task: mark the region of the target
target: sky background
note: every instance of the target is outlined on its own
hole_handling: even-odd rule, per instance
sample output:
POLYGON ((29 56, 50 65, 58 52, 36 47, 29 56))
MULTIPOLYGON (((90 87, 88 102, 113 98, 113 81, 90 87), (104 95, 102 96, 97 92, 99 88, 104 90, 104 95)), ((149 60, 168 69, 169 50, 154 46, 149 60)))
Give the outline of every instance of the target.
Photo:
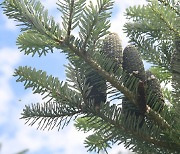
MULTIPOLYGON (((54 76, 59 77, 60 80, 65 80, 65 70, 63 65, 68 63, 64 55, 58 51, 56 51, 52 54, 48 54, 39 58, 38 56, 33 57, 25 55, 19 51, 16 45, 16 40, 20 32, 20 28, 14 25, 18 24, 12 20, 10 20, 4 15, 0 6, 0 142, 2 145, 0 150, 0 154, 13 154, 20 151, 24 149, 29 149, 28 154, 87 154, 86 150, 88 150, 84 148, 83 142, 85 138, 88 134, 85 134, 76 130, 72 123, 63 129, 58 132, 56 128, 51 131, 44 130, 46 131, 37 130, 35 126, 31 127, 24 124, 25 120, 20 120, 22 110, 25 104, 29 104, 43 101, 41 100, 41 95, 34 95, 30 89, 24 91, 23 83, 16 83, 16 79, 12 76, 15 68, 19 66, 29 66, 46 71, 49 75, 51 74, 54 76)), ((123 26, 126 21, 124 14, 125 10, 127 7, 140 4, 141 5, 146 4, 145 0, 115 0, 111 21, 112 25, 110 31, 118 33, 122 41, 123 48, 127 45, 128 39, 123 32, 123 26)), ((53 16, 57 22, 61 22, 61 15, 56 8, 58 8, 56 4, 57 0, 40 0, 49 11, 49 14, 53 16)), ((110 154, 121 154, 120 153, 126 154, 127 152, 122 146, 118 146, 114 145, 113 148, 108 150, 110 154)), ((97 1, 93 0, 93 3, 97 1)), ((0 0, 1 4, 2 0, 0 0)))

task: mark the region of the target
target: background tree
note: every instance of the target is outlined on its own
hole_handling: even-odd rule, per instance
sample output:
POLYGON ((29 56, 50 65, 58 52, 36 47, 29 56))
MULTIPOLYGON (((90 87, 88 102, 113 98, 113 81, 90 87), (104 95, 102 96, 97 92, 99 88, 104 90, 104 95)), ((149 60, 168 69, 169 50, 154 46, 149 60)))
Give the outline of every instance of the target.
POLYGON ((148 6, 138 7, 132 7, 128 9, 126 15, 133 19, 132 23, 127 23, 124 28, 131 40, 138 49, 133 46, 129 46, 124 49, 122 58, 122 51, 120 42, 116 35, 109 34, 110 23, 109 18, 112 15, 110 11, 113 5, 113 1, 109 0, 97 0, 97 5, 93 5, 92 1, 87 7, 84 0, 66 0, 57 2, 58 8, 62 13, 62 28, 55 22, 53 18, 48 16, 48 12, 44 8, 39 1, 33 0, 5 0, 2 4, 5 13, 9 18, 13 18, 19 22, 22 29, 22 33, 17 40, 17 44, 21 52, 34 55, 37 54, 41 56, 53 51, 53 47, 61 50, 59 51, 66 53, 69 63, 66 67, 67 82, 63 82, 41 70, 37 70, 27 66, 16 69, 14 74, 17 78, 17 82, 24 82, 25 88, 32 88, 33 92, 43 95, 43 98, 49 98, 47 102, 29 105, 25 106, 21 117, 30 125, 38 124, 40 129, 52 129, 55 127, 62 128, 69 123, 72 118, 76 119, 76 127, 80 130, 85 131, 93 131, 93 134, 87 137, 85 144, 89 151, 96 151, 105 150, 115 143, 119 144, 124 143, 125 147, 137 153, 180 153, 180 138, 178 112, 179 107, 178 103, 179 99, 179 58, 179 39, 180 35, 179 28, 179 14, 178 5, 173 1, 160 1, 154 0, 149 2, 148 6), (163 81, 171 81, 172 76, 173 93, 172 97, 170 91, 166 90, 165 97, 163 96, 158 81, 152 73, 153 72, 163 81), (141 57, 149 62, 156 65, 151 71, 145 72, 143 66, 141 57), (79 29, 79 37, 72 36, 75 28, 79 29), (171 103, 171 107, 164 105, 167 100, 171 103), (160 73, 166 73, 165 79, 160 76, 160 73), (94 90, 101 95, 95 95, 94 90), (114 99, 119 103, 113 104, 114 99), (125 106, 121 107, 121 101, 125 106), (107 94, 108 100, 104 99, 107 94), (98 100, 102 102, 95 102, 98 100))

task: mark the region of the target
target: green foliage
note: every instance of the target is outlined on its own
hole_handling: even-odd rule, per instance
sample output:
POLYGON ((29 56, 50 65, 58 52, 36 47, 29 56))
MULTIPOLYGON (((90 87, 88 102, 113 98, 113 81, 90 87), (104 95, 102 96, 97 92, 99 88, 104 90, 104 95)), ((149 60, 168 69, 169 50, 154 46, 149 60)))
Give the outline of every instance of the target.
MULTIPOLYGON (((165 136, 159 136, 160 132, 162 131, 158 128, 154 126, 151 127, 145 126, 140 130, 136 127, 138 119, 137 120, 135 116, 131 116, 133 117, 127 119, 126 123, 129 127, 127 128, 123 122, 124 121, 123 117, 121 113, 121 108, 116 106, 117 105, 111 105, 110 109, 108 104, 103 105, 100 111, 97 116, 86 117, 81 118, 77 119, 76 124, 75 124, 78 129, 84 131, 90 131, 94 133, 88 137, 85 142, 89 150, 89 151, 96 150, 98 153, 100 149, 105 149, 115 143, 119 144, 124 143, 125 146, 135 152, 142 153, 148 152, 147 151, 147 150, 152 153, 165 153, 167 152, 166 149, 157 149, 156 145, 149 144, 147 143, 151 140, 152 142, 157 141, 154 139, 160 140, 164 140, 165 136), (140 143, 143 141, 145 145, 146 143, 146 147, 142 144, 140 143), (150 133, 152 138, 148 138, 150 133), (100 147, 102 148, 97 148, 100 147)), ((158 142, 168 145, 170 142, 165 143, 161 142, 158 142)))
MULTIPOLYGON (((179 19, 180 19, 179 15, 179 5, 177 1, 173 0, 149 0, 148 6, 136 7, 136 6, 128 8, 126 11, 127 18, 131 19, 133 22, 125 24, 125 31, 129 37, 131 42, 137 46, 141 54, 145 60, 156 65, 150 69, 157 77, 160 81, 166 84, 171 82, 174 89, 171 91, 165 89, 164 94, 168 101, 170 101, 174 106, 175 112, 178 112, 179 107, 178 102, 179 104, 180 93, 179 88, 180 90, 179 67, 180 66, 179 59, 180 55, 178 54, 179 48, 179 39, 180 35, 179 26, 180 28, 179 19)), ((180 128, 179 122, 175 123, 179 126, 176 126, 180 128)), ((174 118, 179 117, 177 113, 174 118)))
POLYGON ((6 14, 10 19, 12 18, 19 22, 18 26, 22 26, 21 30, 25 32, 18 37, 17 44, 19 46, 20 50, 25 52, 25 54, 30 54, 31 52, 33 56, 36 52, 37 52, 40 56, 44 54, 45 56, 49 49, 52 53, 52 48, 57 46, 60 43, 56 41, 59 40, 59 42, 62 35, 62 31, 59 26, 59 24, 57 24, 53 18, 48 16, 48 11, 44 9, 44 6, 38 1, 34 0, 30 1, 26 0, 19 1, 13 0, 7 0, 2 3, 2 7, 4 10, 4 14, 6 14), (39 44, 36 43, 38 42, 39 44))
MULTIPOLYGON (((179 102, 180 104, 180 98, 179 100, 180 96, 180 68, 179 70, 180 62, 180 42, 179 38, 180 37, 176 38, 174 42, 175 46, 175 50, 173 55, 171 65, 172 63, 172 84, 173 88, 172 95, 173 96, 172 100, 174 107, 173 109, 175 114, 175 118, 174 118, 176 122, 175 121, 175 126, 177 129, 177 130, 180 130, 180 129, 180 125, 178 121, 179 121, 178 117, 180 116, 180 111, 179 113, 180 107, 179 102)), ((180 131, 179 131, 179 135, 180 133, 180 131)))
MULTIPOLYGON (((153 94, 156 98, 158 100, 157 102, 153 100, 154 101, 148 101, 148 105, 152 108, 157 112, 160 112, 163 108, 165 102, 163 96, 160 83, 156 77, 157 76, 155 76, 150 72, 152 71, 146 71, 146 77, 147 87, 152 94, 153 92, 153 94)), ((151 98, 153 97, 148 97, 151 98)))
MULTIPOLYGON (((58 78, 54 78, 51 74, 51 76, 47 76, 46 73, 41 70, 37 71, 36 71, 35 67, 34 69, 31 69, 31 67, 24 66, 26 67, 19 67, 19 68, 15 70, 15 72, 14 76, 18 76, 17 82, 24 82, 25 89, 29 88, 33 88, 34 93, 38 93, 42 95, 46 93, 47 93, 46 97, 50 97, 52 100, 54 95, 55 96, 56 96, 60 94, 61 87, 63 87, 63 83, 58 80, 58 78)), ((65 86, 67 87, 66 84, 65 86)))
POLYGON ((81 18, 81 14, 84 9, 85 4, 85 0, 79 0, 79 1, 77 0, 73 1, 75 0, 68 1, 70 0, 64 0, 64 2, 63 2, 59 0, 58 1, 57 5, 59 6, 58 10, 63 14, 62 18, 63 20, 63 24, 62 22, 63 27, 66 32, 66 36, 69 37, 71 33, 72 30, 76 28, 79 23, 79 19, 81 18))
POLYGON ((110 22, 108 19, 110 16, 111 12, 107 12, 112 8, 113 3, 112 0, 98 0, 98 5, 96 6, 95 7, 91 1, 88 7, 85 7, 85 8, 81 16, 79 28, 80 28, 80 33, 79 35, 81 42, 84 42, 82 48, 84 50, 91 51, 95 49, 99 46, 99 39, 105 35, 107 34, 107 30, 108 30, 110 26, 110 22))
POLYGON ((47 99, 46 103, 42 104, 33 104, 30 106, 26 106, 22 114, 22 119, 26 119, 26 123, 29 121, 30 125, 34 125, 39 119, 38 128, 44 129, 48 127, 50 129, 54 128, 54 126, 56 126, 60 128, 63 121, 64 125, 65 125, 69 123, 69 117, 70 119, 74 116, 79 113, 80 113, 80 107, 82 100, 82 99, 81 95, 76 92, 69 89, 67 85, 67 83, 60 82, 58 79, 51 76, 47 76, 46 74, 47 73, 40 70, 36 72, 36 69, 32 69, 29 67, 19 67, 15 72, 15 76, 19 76, 17 80, 15 81, 20 82, 24 82, 25 89, 30 88, 32 88, 33 92, 36 93, 40 94, 44 96, 43 99, 47 99))
POLYGON ((44 5, 43 7, 40 1, 32 0, 33 1, 23 0, 19 1, 13 0, 7 0, 2 3, 4 11, 4 15, 5 14, 10 18, 12 18, 21 23, 17 26, 25 26, 21 29, 24 31, 28 30, 29 29, 34 29, 40 32, 40 33, 53 39, 59 39, 61 36, 61 31, 58 24, 54 21, 53 17, 48 17, 48 11, 44 9, 44 5))
POLYGON ((152 66, 150 69, 150 70, 158 79, 161 84, 162 82, 166 85, 167 84, 171 81, 172 77, 172 74, 168 71, 165 69, 164 69, 161 67, 152 66))
POLYGON ((132 22, 125 25, 125 31, 131 40, 138 48, 135 53, 127 54, 124 49, 124 54, 122 59, 122 47, 117 35, 111 33, 107 35, 109 33, 111 10, 113 4, 113 0, 97 0, 97 6, 91 2, 87 6, 84 0, 66 0, 57 2, 59 11, 62 12, 62 30, 53 18, 48 16, 48 11, 41 5, 40 1, 32 0, 4 0, 2 7, 7 16, 14 19, 19 22, 23 32, 18 38, 17 44, 21 52, 34 55, 37 54, 41 56, 53 51, 54 48, 59 49, 67 55, 69 63, 66 67, 67 82, 63 82, 41 70, 37 70, 27 66, 16 69, 14 76, 17 77, 17 82, 23 82, 25 89, 32 88, 32 91, 43 96, 44 103, 34 103, 31 105, 26 105, 22 114, 22 118, 30 125, 38 124, 38 129, 53 129, 54 127, 63 128, 68 125, 71 119, 77 120, 75 125, 78 129, 86 132, 90 130, 93 134, 86 138, 85 145, 89 151, 94 151, 98 152, 102 150, 106 151, 115 143, 119 144, 123 143, 125 147, 137 153, 179 153, 179 146, 180 126, 178 117, 179 113, 178 97, 179 81, 179 44, 176 40, 180 35, 178 22, 179 18, 178 8, 172 1, 152 0, 147 6, 139 7, 130 7, 126 12, 127 17, 132 19, 132 22), (164 90, 165 97, 162 96, 162 92, 159 84, 156 79, 148 83, 141 59, 138 52, 139 50, 143 59, 156 65, 151 71, 159 78, 161 82, 168 82, 172 79, 174 90, 173 95, 168 91, 164 90), (107 85, 108 100, 99 102, 100 105, 98 111, 95 107, 95 100, 88 98, 95 85, 100 85, 106 81, 107 85), (122 110, 121 103, 124 97, 130 105, 140 111, 141 103, 145 104, 143 116, 136 116, 135 112, 129 113, 122 110), (164 105, 161 110, 157 110, 159 104, 165 101, 166 98, 173 105, 172 108, 164 105), (72 36, 75 28, 79 29, 79 37, 72 36), (87 82, 90 78, 88 75, 93 73, 93 83, 87 82), (118 63, 117 62, 118 52, 120 52, 118 63), (126 62, 126 67, 120 67, 126 62), (142 120, 143 118, 143 124, 139 127, 142 120), (174 58, 174 64, 170 61, 174 58), (138 98, 144 97, 143 101, 138 98), (101 76, 103 80, 98 80, 101 76), (117 103, 113 104, 114 99, 117 103))
POLYGON ((163 88, 162 90, 164 98, 169 102, 167 103, 173 102, 172 91, 171 91, 167 88, 163 88))
POLYGON ((23 51, 26 55, 32 54, 33 57, 36 53, 37 52, 40 57, 42 54, 45 55, 50 51, 51 52, 53 52, 53 48, 57 46, 57 42, 56 42, 53 40, 48 38, 37 31, 33 30, 30 30, 26 31, 19 36, 17 40, 17 45, 18 45, 21 52, 23 51))
MULTIPOLYGON (((179 7, 174 4, 175 3, 170 3, 170 6, 168 4, 167 6, 162 2, 163 3, 156 1, 158 0, 150 0, 148 5, 140 7, 140 6, 136 7, 136 6, 128 8, 126 11, 126 17, 130 19, 134 22, 126 23, 125 26, 125 31, 130 39, 130 43, 131 42, 137 46, 140 51, 140 52, 145 60, 158 66, 163 67, 167 70, 171 71, 171 67, 170 64, 173 51, 174 47, 173 46, 173 41, 175 37, 176 36, 180 36, 179 25, 179 14, 175 10, 179 7)), ((169 3, 167 0, 164 1, 168 3, 169 3)))
MULTIPOLYGON (((179 27, 179 7, 178 3, 173 0, 150 0, 148 6, 136 7, 132 7, 128 8, 126 12, 126 16, 134 22, 125 24, 125 31, 130 38, 130 42, 131 42, 137 46, 141 54, 145 60, 156 65, 150 69, 157 77, 161 82, 166 84, 171 83, 173 88, 172 90, 165 87, 164 86, 163 93, 166 101, 172 105, 170 110, 174 113, 172 125, 176 130, 179 137, 179 133, 180 123, 177 117, 179 117, 179 113, 180 105, 179 107, 180 90, 179 92, 180 86, 180 81, 179 76, 180 78, 179 69, 180 64, 179 61, 180 56, 179 53, 179 38, 180 34, 179 27)), ((174 136, 170 138, 174 141, 174 136)), ((178 141, 180 139, 175 137, 178 141)), ((167 117, 172 117, 168 115, 167 117)))
POLYGON ((175 50, 173 54, 171 63, 172 67, 172 72, 173 76, 172 80, 173 84, 173 89, 174 87, 175 93, 173 94, 177 95, 174 97, 177 98, 176 100, 178 101, 179 96, 180 97, 179 93, 180 95, 180 67, 179 69, 180 63, 180 39, 179 41, 180 36, 179 38, 177 38, 174 40, 175 50))

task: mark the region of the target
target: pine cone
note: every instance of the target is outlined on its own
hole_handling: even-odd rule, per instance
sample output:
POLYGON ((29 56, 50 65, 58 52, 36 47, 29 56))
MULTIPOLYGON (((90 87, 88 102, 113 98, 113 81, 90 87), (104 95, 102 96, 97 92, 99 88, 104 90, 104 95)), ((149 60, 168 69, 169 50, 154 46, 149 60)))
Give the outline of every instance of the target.
POLYGON ((122 66, 124 71, 125 70, 128 72, 126 73, 132 74, 136 77, 140 79, 140 80, 144 82, 145 80, 145 72, 143 62, 141 57, 137 50, 134 46, 128 45, 130 46, 128 46, 124 49, 123 56, 123 61, 122 66))
POLYGON ((122 103, 122 112, 125 113, 125 112, 132 116, 135 115, 137 119, 141 119, 140 123, 139 123, 138 127, 141 128, 144 122, 144 114, 146 111, 146 98, 144 85, 145 79, 145 72, 143 63, 140 55, 137 50, 134 46, 128 46, 124 49, 123 56, 123 62, 122 64, 123 70, 127 72, 127 77, 124 82, 128 79, 130 75, 134 75, 136 77, 140 79, 140 81, 137 90, 137 98, 138 106, 135 105, 131 103, 125 98, 123 98, 122 103))
POLYGON ((116 61, 118 65, 122 64, 122 48, 121 41, 118 35, 119 34, 113 33, 111 33, 104 39, 103 44, 102 52, 112 58, 116 61))
POLYGON ((106 102, 106 98, 107 96, 106 91, 107 89, 106 80, 96 72, 92 70, 93 71, 90 71, 87 75, 86 85, 87 85, 92 88, 91 89, 89 95, 87 96, 87 100, 91 102, 91 101, 94 102, 94 106, 96 110, 99 110, 100 108, 100 103, 105 102, 106 102))
POLYGON ((175 40, 174 45, 175 45, 175 49, 173 54, 172 57, 171 61, 171 65, 173 72, 173 73, 178 74, 180 74, 180 66, 179 68, 180 64, 180 38, 179 40, 175 40))
POLYGON ((175 100, 177 103, 180 102, 180 98, 179 100, 180 96, 180 38, 176 38, 176 40, 174 40, 175 49, 173 54, 172 57, 171 61, 172 75, 172 85, 174 89, 173 95, 175 99, 175 100))
MULTIPOLYGON (((126 125, 127 119, 130 115, 131 116, 134 118, 135 115, 137 120, 138 118, 139 120, 139 124, 138 122, 136 126, 135 124, 135 127, 142 128, 143 125, 145 121, 143 113, 142 115, 136 105, 130 102, 124 97, 122 100, 122 114, 125 114, 126 116, 124 120, 125 123, 126 125)), ((124 126, 127 127, 127 125, 124 126)))
POLYGON ((158 104, 154 104, 154 100, 152 103, 151 101, 147 102, 148 105, 157 112, 158 112, 162 111, 164 104, 163 94, 162 93, 160 83, 156 77, 150 72, 152 71, 147 70, 146 73, 146 77, 147 81, 146 79, 147 89, 147 97, 151 91, 154 97, 155 96, 158 101, 158 104))
MULTIPOLYGON (((93 71, 91 71, 87 76, 87 80, 86 84, 87 84, 92 87, 90 92, 87 98, 88 99, 92 100, 96 109, 99 109, 100 105, 101 102, 105 102, 106 100, 106 93, 107 87, 106 82, 103 77, 100 76, 97 72, 93 71)), ((117 68, 119 67, 122 62, 122 47, 121 42, 119 38, 118 34, 114 33, 111 33, 104 39, 103 43, 102 52, 107 55, 111 58, 117 62, 117 68)), ((114 72, 116 70, 115 68, 114 72)))

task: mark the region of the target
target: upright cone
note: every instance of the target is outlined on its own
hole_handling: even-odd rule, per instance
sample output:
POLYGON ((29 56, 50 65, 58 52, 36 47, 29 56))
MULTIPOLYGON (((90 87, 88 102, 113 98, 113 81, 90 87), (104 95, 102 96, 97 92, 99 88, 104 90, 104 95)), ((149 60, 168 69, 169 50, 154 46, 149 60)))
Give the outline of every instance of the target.
POLYGON ((151 73, 152 72, 148 70, 147 72, 146 70, 146 77, 147 91, 146 89, 147 93, 147 97, 150 93, 154 94, 152 95, 155 96, 156 101, 157 99, 158 104, 155 104, 154 101, 149 100, 147 103, 149 106, 157 112, 159 112, 163 109, 164 103, 163 95, 161 89, 160 83, 156 77, 151 73))
POLYGON ((122 64, 123 70, 127 71, 127 73, 132 74, 136 77, 140 79, 140 80, 144 82, 145 80, 145 71, 142 59, 136 48, 133 46, 130 45, 128 46, 124 49, 123 56, 123 62, 122 64))
POLYGON ((138 106, 134 105, 136 104, 131 103, 125 98, 123 98, 122 103, 122 109, 123 113, 125 113, 129 115, 135 115, 136 117, 136 119, 140 119, 138 126, 140 128, 141 128, 144 122, 144 114, 146 111, 146 100, 144 84, 146 78, 145 76, 145 72, 143 63, 140 55, 137 50, 134 46, 128 46, 124 49, 123 56, 123 62, 122 64, 123 70, 127 72, 127 77, 124 82, 131 76, 129 75, 133 75, 136 77, 140 79, 139 84, 137 90, 137 94, 136 99, 137 97, 138 106))
POLYGON ((90 93, 88 94, 87 99, 89 101, 95 103, 93 104, 96 110, 98 111, 100 109, 100 105, 101 103, 105 103, 106 101, 107 96, 106 91, 107 89, 106 80, 95 71, 93 70, 87 72, 89 73, 86 76, 86 82, 85 84, 89 86, 90 87, 91 87, 90 93))
POLYGON ((173 93, 174 99, 177 104, 180 103, 180 98, 179 100, 180 96, 180 37, 178 37, 174 40, 174 44, 175 48, 174 52, 172 56, 171 62, 172 74, 172 85, 174 89, 173 93))
POLYGON ((117 64, 114 71, 116 70, 116 67, 119 68, 117 67, 121 67, 122 63, 122 48, 121 41, 117 33, 110 33, 103 41, 103 45, 102 50, 103 54, 104 54, 113 59, 116 63, 117 64))

